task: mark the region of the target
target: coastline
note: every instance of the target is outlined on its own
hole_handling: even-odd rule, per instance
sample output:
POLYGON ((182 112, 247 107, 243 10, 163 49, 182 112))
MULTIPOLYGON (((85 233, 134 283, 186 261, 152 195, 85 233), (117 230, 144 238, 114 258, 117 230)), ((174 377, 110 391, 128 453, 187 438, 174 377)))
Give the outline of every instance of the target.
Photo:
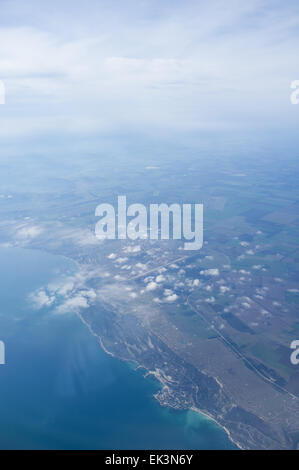
MULTIPOLYGON (((105 346, 102 339, 92 328, 79 311, 74 312, 81 321, 88 329, 91 334, 96 338, 104 352, 108 355, 121 361, 127 363, 127 360, 117 356, 110 352, 105 346)), ((193 406, 187 409, 202 415, 211 420, 220 428, 224 430, 228 437, 231 442, 235 445, 241 450, 243 450, 243 447, 231 437, 231 433, 224 425, 219 423, 216 419, 206 412, 203 411, 193 406)), ((142 366, 136 362, 136 370, 139 368, 143 368, 146 372, 144 376, 145 378, 149 375, 153 375, 162 387, 168 387, 167 382, 163 378, 163 376, 155 371, 148 370, 146 367, 142 366)), ((41 253, 52 254, 52 253, 46 250, 33 248, 24 247, 8 246, 7 247, 3 246, 5 248, 19 248, 30 251, 40 251, 41 253)), ((58 256, 63 258, 68 261, 70 261, 75 264, 77 268, 81 266, 78 261, 65 255, 55 254, 53 256, 58 256)), ((160 406, 164 406, 170 408, 170 406, 164 405, 157 399, 156 394, 152 396, 159 402, 160 406)))
MULTIPOLYGON (((83 324, 88 328, 89 332, 96 338, 105 354, 106 354, 123 362, 128 363, 127 360, 117 356, 111 352, 106 348, 100 335, 94 332, 94 331, 90 325, 79 311, 74 312, 83 324)), ((224 425, 219 423, 216 419, 207 413, 203 411, 193 406, 184 410, 190 410, 202 415, 211 420, 220 428, 224 430, 228 437, 230 441, 240 449, 243 449, 239 443, 235 441, 231 436, 230 432, 224 425)), ((141 365, 136 362, 136 369, 141 368, 145 370, 146 372, 144 376, 145 378, 149 375, 154 375, 156 379, 161 385, 163 387, 168 387, 168 383, 164 380, 162 375, 154 371, 152 371, 141 365)), ((25 247, 7 246, 9 247, 3 246, 3 248, 13 248, 11 249, 19 248, 23 250, 30 251, 39 251, 43 253, 52 255, 52 253, 47 250, 32 248, 25 247)), ((77 261, 72 258, 68 256, 57 254, 53 255, 63 258, 68 261, 74 263, 77 268, 81 266, 77 261)), ((157 398, 155 394, 152 396, 159 402, 160 406, 164 406, 170 408, 171 410, 171 406, 163 405, 157 398)))
MULTIPOLYGON (((232 437, 230 432, 228 428, 221 424, 213 417, 209 414, 193 406, 187 409, 193 411, 199 414, 204 416, 215 423, 219 428, 223 429, 232 443, 237 446, 240 451, 245 449, 236 441, 232 437)), ((96 333, 93 330, 81 314, 80 312, 76 312, 78 316, 82 322, 88 329, 91 334, 96 337, 101 347, 106 354, 110 356, 118 359, 124 362, 128 362, 126 360, 116 356, 112 353, 104 346, 102 338, 96 333)), ((143 366, 139 365, 137 363, 136 371, 138 368, 142 368, 147 371, 143 378, 145 378, 149 375, 154 375, 155 377, 164 388, 168 386, 163 379, 161 375, 153 371, 150 371, 143 366)), ((160 406, 163 406, 156 397, 154 393, 154 398, 159 402, 160 406)))
POLYGON ((232 443, 236 445, 239 449, 240 450, 244 450, 244 449, 238 442, 233 439, 230 432, 227 427, 226 427, 222 424, 221 424, 214 418, 206 412, 203 411, 195 407, 191 407, 190 410, 191 410, 205 416, 209 419, 213 421, 220 427, 225 431, 228 436, 228 437, 232 443))

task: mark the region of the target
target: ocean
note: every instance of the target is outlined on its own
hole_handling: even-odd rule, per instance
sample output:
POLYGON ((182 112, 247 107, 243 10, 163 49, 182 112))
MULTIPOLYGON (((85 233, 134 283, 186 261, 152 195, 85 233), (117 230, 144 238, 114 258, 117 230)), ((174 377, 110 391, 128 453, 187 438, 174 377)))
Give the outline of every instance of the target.
POLYGON ((97 340, 75 314, 57 315, 50 308, 34 309, 29 297, 30 293, 50 282, 77 269, 75 264, 63 257, 51 255, 40 251, 0 247, 0 340, 5 343, 6 364, 0 366, 0 449, 202 449, 228 449, 235 448, 224 431, 208 418, 191 411, 177 411, 161 407, 153 396, 160 386, 153 378, 144 378, 145 372, 106 354, 100 346, 97 340))

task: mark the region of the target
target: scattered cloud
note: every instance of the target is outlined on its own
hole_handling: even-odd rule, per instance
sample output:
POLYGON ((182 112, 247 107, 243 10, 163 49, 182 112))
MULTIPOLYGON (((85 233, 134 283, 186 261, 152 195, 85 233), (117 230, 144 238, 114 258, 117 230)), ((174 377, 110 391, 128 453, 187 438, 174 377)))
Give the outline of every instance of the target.
POLYGON ((44 289, 39 289, 38 291, 34 292, 29 295, 29 299, 34 305, 37 309, 38 309, 51 306, 55 300, 55 296, 47 294, 44 289))
POLYGON ((35 225, 36 226, 24 226, 20 228, 17 228, 16 235, 15 233, 15 238, 22 240, 29 240, 33 239, 37 237, 43 233, 43 228, 35 225))
POLYGON ((219 276, 219 269, 217 268, 213 268, 211 269, 201 270, 200 273, 201 275, 208 276, 219 276))
POLYGON ((178 295, 174 293, 175 294, 168 295, 165 297, 165 301, 168 302, 173 302, 177 300, 178 299, 178 295))
POLYGON ((153 281, 149 282, 146 286, 145 290, 147 291, 151 291, 155 290, 159 287, 157 283, 153 281))

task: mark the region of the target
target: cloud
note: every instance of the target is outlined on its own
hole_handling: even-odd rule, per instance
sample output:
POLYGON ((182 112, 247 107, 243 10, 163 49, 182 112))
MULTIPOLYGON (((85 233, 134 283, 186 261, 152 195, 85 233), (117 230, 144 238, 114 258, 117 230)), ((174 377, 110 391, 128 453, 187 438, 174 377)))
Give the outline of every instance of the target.
POLYGON ((126 128, 151 128, 183 130, 245 128, 248 124, 292 122, 293 112, 286 97, 291 80, 297 78, 297 65, 294 59, 297 55, 299 13, 296 2, 274 2, 265 8, 264 1, 241 2, 234 0, 214 0, 210 2, 163 2, 156 0, 146 2, 90 0, 84 5, 77 0, 53 1, 50 7, 40 8, 36 0, 27 0, 25 9, 23 0, 1 2, 0 55, 0 71, 5 80, 7 102, 13 104, 0 119, 0 136, 6 137, 61 133, 93 134, 126 128))
MULTIPOLYGON (((75 285, 74 281, 71 280, 66 282, 60 287, 54 288, 54 290, 58 295, 65 296, 74 289, 75 285)), ((49 289, 51 289, 51 285, 50 284, 49 289)), ((52 288, 53 290, 53 287, 52 288)))
POLYGON ((169 295, 165 297, 165 301, 169 302, 173 302, 177 300, 178 298, 177 294, 172 294, 170 295, 169 295))
POLYGON ((164 291, 164 295, 167 296, 169 296, 173 294, 173 291, 170 289, 165 289, 164 291))
POLYGON ((126 279, 126 278, 122 276, 117 274, 117 275, 114 276, 114 279, 118 281, 122 281, 126 279))
POLYGON ((82 295, 76 295, 73 297, 68 299, 56 308, 56 312, 60 314, 70 313, 77 312, 81 309, 85 309, 89 307, 89 304, 86 297, 82 295))
POLYGON ((86 229, 72 228, 68 228, 62 227, 64 228, 57 227, 57 231, 59 236, 60 241, 70 241, 75 244, 81 247, 97 245, 102 242, 96 238, 95 233, 90 230, 86 229))
POLYGON ((137 298, 138 295, 136 294, 138 293, 132 292, 129 294, 130 297, 134 299, 137 298))
POLYGON ((146 264, 144 264, 140 262, 138 262, 135 267, 141 270, 146 270, 147 267, 146 264))
POLYGON ((95 233, 89 230, 85 230, 81 229, 81 230, 76 229, 73 233, 72 236, 73 239, 78 245, 83 246, 97 245, 101 242, 96 238, 95 233))
POLYGON ((247 308, 250 308, 250 303, 246 302, 242 302, 242 304, 245 308, 249 309, 247 308))
POLYGON ((139 253, 141 250, 141 246, 139 245, 135 245, 137 246, 129 246, 123 247, 123 251, 126 253, 139 253))
POLYGON ((210 268, 212 269, 202 270, 201 269, 200 274, 206 276, 219 276, 219 269, 217 268, 210 268))
POLYGON ((95 289, 90 289, 82 291, 81 290, 81 295, 82 295, 87 298, 91 300, 97 299, 96 298, 97 296, 95 291, 93 290, 95 289))
POLYGON ((220 292, 223 294, 230 291, 230 288, 226 286, 220 286, 220 292))
POLYGON ((24 227, 17 229, 15 236, 18 239, 25 240, 29 240, 33 239, 37 237, 42 233, 43 233, 43 229, 41 227, 37 226, 24 226, 24 227))
POLYGON ((36 308, 41 308, 45 306, 54 308, 54 312, 59 314, 66 313, 76 313, 94 304, 97 298, 97 294, 94 289, 87 286, 88 280, 96 273, 91 270, 86 270, 83 268, 73 275, 69 276, 65 276, 50 283, 45 287, 37 290, 37 291, 30 294, 29 298, 36 308))
POLYGON ((35 305, 35 307, 39 309, 43 307, 48 307, 52 305, 55 300, 55 296, 50 296, 42 289, 37 290, 39 291, 30 294, 29 297, 30 301, 35 305))
POLYGON ((152 291, 157 289, 158 288, 158 284, 156 282, 152 281, 148 283, 145 289, 147 291, 152 291))
POLYGON ((129 260, 128 259, 127 257, 120 257, 116 259, 116 263, 121 264, 129 260))

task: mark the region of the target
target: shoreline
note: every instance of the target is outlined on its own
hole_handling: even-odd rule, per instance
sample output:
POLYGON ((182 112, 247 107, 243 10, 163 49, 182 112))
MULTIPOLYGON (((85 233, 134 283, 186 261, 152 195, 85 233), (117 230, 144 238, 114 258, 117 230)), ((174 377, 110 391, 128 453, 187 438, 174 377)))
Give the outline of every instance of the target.
MULTIPOLYGON (((128 361, 116 356, 108 350, 104 345, 101 337, 96 333, 95 333, 91 327, 79 311, 74 311, 75 315, 77 315, 81 322, 87 327, 89 331, 98 341, 101 347, 106 354, 123 362, 128 363, 128 361)), ((19 248, 24 250, 41 251, 41 252, 55 256, 61 257, 75 264, 76 268, 81 267, 78 261, 68 256, 56 253, 54 254, 50 251, 42 249, 19 246, 2 243, 0 247, 7 248, 13 248, 11 249, 19 248)), ((196 407, 193 406, 187 409, 195 412, 204 416, 212 421, 219 427, 224 430, 228 437, 231 442, 237 446, 241 450, 245 450, 242 446, 231 437, 231 433, 225 426, 221 424, 212 416, 196 407)), ((148 370, 143 366, 139 364, 135 361, 137 366, 135 370, 142 367, 146 372, 144 379, 149 375, 154 375, 156 379, 161 385, 163 387, 168 386, 163 380, 161 376, 153 371, 148 370)), ((164 405, 161 404, 154 394, 153 397, 159 402, 160 406, 165 406, 171 408, 170 406, 164 405)))
MULTIPOLYGON (((204 416, 215 423, 219 428, 223 429, 232 443, 237 446, 240 451, 245 449, 237 442, 233 439, 229 430, 225 425, 219 423, 216 419, 206 412, 205 412, 194 406, 186 409, 192 411, 204 416)), ((116 356, 112 353, 104 346, 102 338, 96 333, 95 333, 91 327, 79 312, 75 312, 85 326, 87 327, 89 331, 98 341, 101 347, 106 354, 125 363, 129 362, 127 360, 120 358, 116 356)), ((145 378, 150 375, 154 375, 156 379, 161 385, 163 387, 167 386, 163 381, 162 377, 152 371, 150 371, 136 362, 137 366, 135 370, 141 368, 147 371, 143 378, 145 378)), ((162 405, 159 401, 154 394, 153 397, 158 401, 161 406, 165 406, 171 409, 171 407, 166 405, 162 405)))
POLYGON ((239 450, 244 450, 244 448, 237 442, 233 439, 229 430, 225 425, 221 424, 214 418, 206 412, 203 411, 193 406, 189 409, 191 410, 202 415, 203 415, 214 422, 215 423, 221 428, 225 431, 228 436, 229 440, 239 448, 239 450))

